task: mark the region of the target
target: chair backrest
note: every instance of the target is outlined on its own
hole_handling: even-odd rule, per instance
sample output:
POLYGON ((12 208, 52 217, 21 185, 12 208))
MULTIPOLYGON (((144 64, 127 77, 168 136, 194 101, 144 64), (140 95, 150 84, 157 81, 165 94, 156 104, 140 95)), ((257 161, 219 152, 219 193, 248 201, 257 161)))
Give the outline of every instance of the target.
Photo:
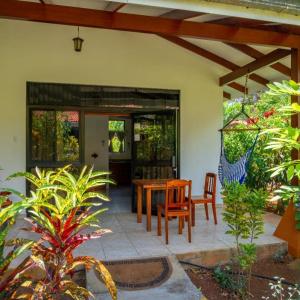
POLYGON ((206 173, 205 179, 204 192, 204 197, 212 196, 210 197, 214 199, 215 199, 216 195, 216 189, 217 175, 214 173, 206 173))
POLYGON ((166 186, 165 210, 167 211, 169 207, 174 207, 174 205, 178 207, 187 207, 189 210, 191 206, 191 193, 192 181, 190 180, 181 180, 177 179, 175 180, 171 180, 167 181, 166 186))

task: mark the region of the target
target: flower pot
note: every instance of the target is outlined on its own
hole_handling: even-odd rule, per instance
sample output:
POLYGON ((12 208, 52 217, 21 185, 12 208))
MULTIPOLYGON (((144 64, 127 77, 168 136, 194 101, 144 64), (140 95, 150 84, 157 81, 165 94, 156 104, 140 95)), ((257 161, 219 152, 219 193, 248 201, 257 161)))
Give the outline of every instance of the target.
POLYGON ((288 251, 293 257, 300 258, 300 230, 296 230, 296 222, 295 217, 296 209, 293 202, 291 201, 288 206, 279 224, 274 233, 274 237, 275 236, 288 242, 288 251))

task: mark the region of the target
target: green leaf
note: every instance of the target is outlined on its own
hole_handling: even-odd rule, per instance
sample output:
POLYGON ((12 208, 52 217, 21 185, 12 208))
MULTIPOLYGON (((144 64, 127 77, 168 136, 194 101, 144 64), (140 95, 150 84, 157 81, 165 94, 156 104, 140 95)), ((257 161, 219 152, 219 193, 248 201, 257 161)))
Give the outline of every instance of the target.
POLYGON ((287 170, 287 174, 288 180, 292 180, 292 179, 294 176, 294 166, 289 166, 287 170))

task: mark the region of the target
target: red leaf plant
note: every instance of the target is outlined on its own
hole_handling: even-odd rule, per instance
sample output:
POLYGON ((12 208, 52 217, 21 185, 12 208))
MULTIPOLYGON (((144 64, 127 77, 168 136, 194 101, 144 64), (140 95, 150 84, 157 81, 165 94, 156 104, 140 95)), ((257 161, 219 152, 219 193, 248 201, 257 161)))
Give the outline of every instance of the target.
POLYGON ((98 192, 91 192, 90 190, 105 184, 113 182, 105 178, 108 174, 104 172, 95 172, 84 167, 80 175, 76 177, 68 172, 69 166, 55 171, 44 171, 36 170, 36 175, 25 173, 16 176, 25 176, 37 189, 31 193, 40 200, 29 210, 29 217, 25 219, 31 226, 27 228, 23 228, 23 230, 36 233, 39 237, 38 241, 31 247, 32 254, 29 259, 31 266, 39 269, 41 274, 39 278, 31 272, 22 273, 21 287, 13 294, 11 299, 35 299, 61 299, 65 296, 75 299, 87 299, 93 296, 87 289, 78 285, 72 279, 77 267, 81 266, 89 270, 93 268, 99 273, 107 287, 112 299, 117 299, 117 292, 116 287, 110 274, 101 262, 90 256, 73 256, 74 250, 87 241, 99 238, 110 230, 100 228, 98 216, 104 209, 94 209, 101 204, 94 199, 109 200, 106 196, 98 192), (97 229, 88 233, 89 228, 97 229))

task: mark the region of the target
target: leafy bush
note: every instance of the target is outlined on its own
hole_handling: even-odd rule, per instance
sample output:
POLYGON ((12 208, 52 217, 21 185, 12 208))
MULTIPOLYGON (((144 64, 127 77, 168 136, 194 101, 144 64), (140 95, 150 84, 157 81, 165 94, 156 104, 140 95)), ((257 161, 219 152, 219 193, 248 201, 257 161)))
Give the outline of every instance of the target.
POLYGON ((31 265, 27 258, 11 272, 10 272, 8 276, 8 270, 10 266, 14 259, 15 259, 27 250, 31 248, 34 242, 26 239, 21 239, 17 238, 15 239, 7 240, 7 238, 9 231, 14 224, 15 220, 19 213, 32 205, 33 201, 21 201, 12 203, 8 201, 7 192, 2 192, 0 196, 0 299, 6 299, 10 298, 15 289, 17 288, 19 280, 18 278, 20 274, 26 271, 31 265))
MULTIPOLYGON (((278 97, 270 94, 262 93, 257 98, 247 99, 244 108, 250 119, 240 120, 233 125, 237 128, 249 128, 254 126, 253 122, 261 128, 286 127, 289 123, 289 119, 280 112, 279 108, 290 103, 290 96, 282 94, 278 97)), ((279 163, 289 156, 289 152, 284 149, 274 152, 272 156, 265 147, 272 137, 272 133, 268 135, 259 135, 256 146, 252 154, 249 166, 246 182, 247 186, 254 188, 272 189, 277 186, 286 181, 285 176, 273 178, 268 171, 272 165, 279 163)), ((224 141, 226 156, 230 162, 234 162, 244 155, 253 144, 257 135, 257 131, 240 131, 238 132, 226 132, 224 135, 224 141)), ((241 111, 242 105, 239 99, 233 103, 228 101, 224 103, 224 123, 229 122, 235 115, 241 111)))
MULTIPOLYGON (((29 259, 30 269, 37 266, 44 272, 41 279, 35 278, 28 273, 19 274, 18 285, 26 290, 25 296, 29 299, 60 299, 64 294, 74 299, 88 299, 92 294, 86 289, 77 285, 72 279, 75 269, 79 266, 83 266, 88 270, 94 267, 106 285, 113 300, 117 298, 117 291, 114 283, 108 271, 101 262, 90 256, 73 257, 73 251, 88 240, 98 238, 108 231, 100 228, 97 216, 105 210, 101 209, 91 210, 102 204, 97 202, 97 198, 105 201, 109 200, 105 195, 93 190, 112 181, 106 179, 107 172, 95 172, 91 169, 83 168, 79 176, 75 178, 68 170, 70 166, 54 171, 42 171, 36 168, 36 175, 27 172, 14 174, 11 178, 23 176, 37 189, 28 197, 16 192, 15 193, 25 201, 35 199, 30 208, 29 218, 25 219, 31 224, 31 229, 26 229, 39 235, 39 240, 32 245, 32 254, 29 259), (87 229, 96 228, 97 230, 87 233, 87 229)), ((18 293, 16 288, 12 296, 16 297, 18 293)), ((1 292, 5 292, 8 288, 2 287, 1 292)))
POLYGON ((231 279, 235 281, 235 286, 239 287, 238 291, 241 296, 250 291, 250 281, 252 270, 252 266, 256 260, 256 246, 254 242, 263 232, 264 227, 263 217, 267 194, 264 190, 251 190, 244 184, 239 184, 237 181, 232 183, 226 183, 223 190, 223 196, 224 206, 223 219, 230 229, 225 232, 235 238, 236 254, 233 260, 234 265, 238 267, 237 276, 231 279))
MULTIPOLYGON (((300 231, 300 188, 298 184, 293 184, 293 180, 300 181, 300 159, 292 159, 290 155, 286 157, 279 163, 272 165, 271 171, 272 171, 271 177, 276 178, 284 176, 287 178, 287 184, 282 186, 276 191, 278 198, 285 199, 288 203, 291 199, 294 201, 296 209, 296 226, 300 231)), ((285 151, 289 153, 294 152, 299 156, 300 144, 299 140, 300 132, 300 128, 294 128, 290 125, 286 127, 279 127, 268 130, 265 131, 265 135, 272 135, 268 143, 265 147, 267 151, 272 150, 274 154, 279 151, 285 151)), ((300 96, 300 84, 290 81, 284 81, 281 83, 276 83, 268 85, 270 89, 267 94, 279 99, 283 96, 300 96)), ((291 105, 285 106, 280 109, 283 114, 289 119, 294 114, 298 115, 300 112, 300 104, 294 103, 291 105)))
POLYGON ((235 274, 232 273, 232 269, 228 266, 223 269, 219 266, 213 270, 213 276, 222 288, 229 290, 235 293, 240 295, 244 293, 245 286, 245 282, 242 277, 240 280, 236 280, 235 274))

